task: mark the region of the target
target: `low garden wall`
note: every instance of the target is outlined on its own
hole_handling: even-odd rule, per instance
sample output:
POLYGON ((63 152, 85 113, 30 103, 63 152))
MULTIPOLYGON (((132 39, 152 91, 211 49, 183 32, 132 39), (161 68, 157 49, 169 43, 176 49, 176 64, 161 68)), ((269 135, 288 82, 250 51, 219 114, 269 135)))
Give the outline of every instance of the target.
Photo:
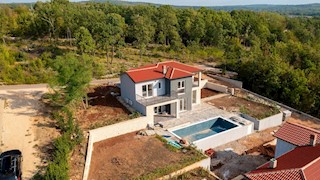
POLYGON ((243 82, 240 81, 227 78, 215 75, 213 75, 211 76, 217 79, 231 84, 238 88, 242 88, 243 86, 243 82))
POLYGON ((210 82, 207 82, 204 87, 209 89, 224 93, 227 93, 228 91, 228 87, 223 85, 218 84, 210 82))
POLYGON ((283 112, 276 114, 260 120, 254 118, 248 115, 244 114, 240 115, 244 118, 247 119, 252 122, 254 123, 254 129, 259 131, 272 127, 278 126, 282 124, 283 120, 283 112))
POLYGON ((199 167, 201 167, 206 170, 210 171, 211 159, 212 158, 208 157, 207 158, 190 165, 179 170, 169 174, 169 175, 164 176, 160 178, 157 179, 162 180, 170 179, 174 177, 182 174, 186 172, 190 171, 199 167))
POLYGON ((0 144, 2 144, 2 137, 3 127, 3 123, 2 125, 3 121, 2 118, 5 105, 5 100, 1 99, 1 96, 0 99, 0 144))
POLYGON ((243 126, 241 125, 232 129, 222 132, 219 133, 197 141, 193 142, 194 144, 199 150, 204 151, 210 148, 214 148, 232 141, 239 139, 252 133, 253 131, 253 123, 250 123, 250 124, 243 126))
POLYGON ((83 180, 87 180, 88 178, 91 160, 93 149, 93 143, 101 141, 110 138, 125 134, 143 129, 145 129, 148 125, 149 124, 153 124, 153 120, 152 117, 143 116, 138 118, 126 121, 111 125, 99 128, 92 130, 89 131, 89 137, 87 151, 85 166, 84 172, 83 175, 83 180))

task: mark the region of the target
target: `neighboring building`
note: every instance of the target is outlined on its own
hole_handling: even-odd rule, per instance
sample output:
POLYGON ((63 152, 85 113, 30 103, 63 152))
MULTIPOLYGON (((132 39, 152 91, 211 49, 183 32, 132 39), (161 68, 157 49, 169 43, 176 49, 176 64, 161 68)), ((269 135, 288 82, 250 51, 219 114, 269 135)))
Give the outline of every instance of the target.
POLYGON ((169 61, 167 62, 162 62, 133 69, 131 69, 121 75, 120 79, 121 81, 121 96, 125 102, 129 104, 138 111, 144 115, 163 114, 170 115, 178 117, 180 112, 192 109, 192 104, 200 104, 201 93, 201 89, 204 85, 201 81, 201 69, 174 61, 169 61))
POLYGON ((320 145, 313 146, 309 145, 309 146, 298 147, 293 150, 286 153, 276 159, 272 159, 269 163, 267 163, 252 171, 246 174, 245 173, 246 177, 252 180, 320 180, 320 145))
POLYGON ((312 137, 316 139, 315 143, 317 144, 320 143, 320 131, 303 126, 298 124, 287 122, 275 133, 275 137, 277 138, 277 141, 275 153, 275 158, 276 158, 296 148, 296 147, 305 146, 309 144, 312 139, 309 139, 312 137))

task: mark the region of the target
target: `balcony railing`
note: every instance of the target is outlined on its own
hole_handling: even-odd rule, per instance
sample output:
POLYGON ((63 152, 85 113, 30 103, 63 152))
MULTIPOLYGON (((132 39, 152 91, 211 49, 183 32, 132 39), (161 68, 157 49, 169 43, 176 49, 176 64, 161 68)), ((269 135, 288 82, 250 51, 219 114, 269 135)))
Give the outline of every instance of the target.
POLYGON ((178 98, 178 93, 175 91, 171 91, 170 95, 169 93, 164 95, 151 97, 145 97, 138 95, 136 95, 136 100, 141 104, 145 106, 153 105, 155 104, 162 103, 164 102, 173 100, 178 98))

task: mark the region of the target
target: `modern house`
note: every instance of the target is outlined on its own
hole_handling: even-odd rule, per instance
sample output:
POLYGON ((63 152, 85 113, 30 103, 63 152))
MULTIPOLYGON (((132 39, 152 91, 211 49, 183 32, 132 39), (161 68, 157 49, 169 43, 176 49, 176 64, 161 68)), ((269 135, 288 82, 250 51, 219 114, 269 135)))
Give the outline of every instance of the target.
POLYGON ((143 115, 152 115, 157 114, 170 115, 175 117, 179 117, 179 113, 185 111, 192 109, 192 105, 200 103, 201 93, 201 89, 205 83, 201 81, 201 69, 175 61, 169 61, 165 62, 161 62, 137 68, 131 69, 122 74, 120 78, 121 82, 121 96, 123 100, 143 115))
POLYGON ((282 155, 275 159, 273 159, 269 162, 250 172, 244 175, 248 178, 252 180, 319 180, 320 176, 320 145, 309 145, 307 146, 298 147, 282 155))
POLYGON ((309 145, 312 142, 319 144, 320 142, 320 131, 303 126, 298 124, 287 122, 275 133, 275 137, 277 138, 277 141, 275 153, 275 158, 276 158, 298 147, 309 145))

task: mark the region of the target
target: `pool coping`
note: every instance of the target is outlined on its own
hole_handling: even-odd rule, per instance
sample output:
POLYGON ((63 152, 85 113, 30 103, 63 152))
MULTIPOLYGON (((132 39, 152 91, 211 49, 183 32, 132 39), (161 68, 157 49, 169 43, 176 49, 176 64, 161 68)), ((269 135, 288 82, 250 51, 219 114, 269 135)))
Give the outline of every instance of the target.
POLYGON ((176 137, 180 140, 182 139, 184 138, 182 138, 173 132, 174 131, 185 128, 198 124, 212 120, 212 119, 221 118, 233 124, 237 125, 236 127, 226 130, 216 134, 211 135, 201 139, 192 142, 188 142, 191 144, 195 144, 196 142, 200 142, 207 139, 217 135, 219 134, 220 135, 225 133, 232 129, 237 129, 242 127, 240 126, 246 126, 241 124, 233 121, 227 118, 223 117, 219 115, 219 116, 212 117, 205 120, 200 121, 193 123, 187 123, 183 125, 174 127, 172 128, 167 129, 167 131, 171 133, 172 135, 176 137))

